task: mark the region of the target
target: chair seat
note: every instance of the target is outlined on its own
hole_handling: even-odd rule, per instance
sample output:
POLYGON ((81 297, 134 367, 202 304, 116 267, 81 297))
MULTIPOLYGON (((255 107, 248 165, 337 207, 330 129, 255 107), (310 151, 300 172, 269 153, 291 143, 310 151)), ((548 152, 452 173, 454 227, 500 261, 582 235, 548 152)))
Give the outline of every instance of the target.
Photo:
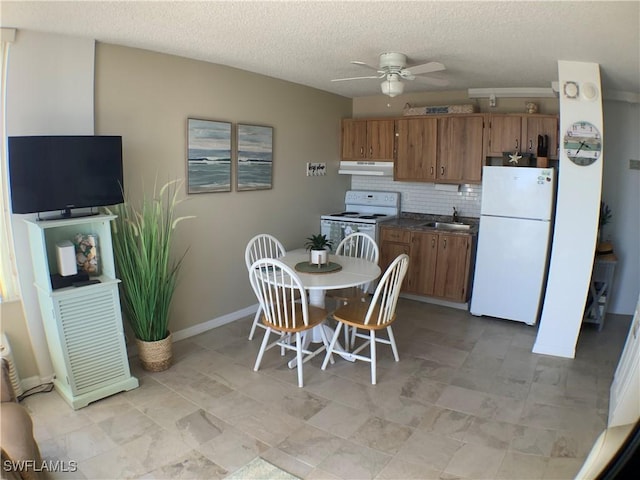
POLYGON ((393 314, 391 319, 388 323, 379 325, 374 322, 380 311, 379 303, 375 305, 372 311, 371 319, 371 323, 367 325, 364 324, 367 312, 370 306, 370 301, 358 302, 348 303, 333 312, 333 317, 337 320, 354 327, 362 329, 373 330, 379 330, 387 328, 395 319, 395 313, 393 314))
MULTIPOLYGON (((262 323, 266 326, 278 331, 289 333, 293 333, 310 329, 320 324, 326 319, 328 312, 323 308, 308 305, 308 311, 309 325, 300 324, 295 328, 276 325, 269 322, 263 314, 262 316, 262 323)), ((302 317, 302 305, 298 303, 295 306, 296 312, 296 316, 302 317)))

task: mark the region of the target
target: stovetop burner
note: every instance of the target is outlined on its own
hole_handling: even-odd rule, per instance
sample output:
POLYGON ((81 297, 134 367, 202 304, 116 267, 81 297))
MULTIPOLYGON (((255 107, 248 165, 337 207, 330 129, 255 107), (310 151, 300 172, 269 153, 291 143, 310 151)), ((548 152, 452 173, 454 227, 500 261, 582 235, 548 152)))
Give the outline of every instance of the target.
POLYGON ((400 193, 394 192, 358 191, 353 190, 346 193, 344 211, 321 216, 321 220, 331 220, 345 222, 358 222, 362 223, 375 224, 383 220, 393 218, 398 215, 399 211, 400 193))

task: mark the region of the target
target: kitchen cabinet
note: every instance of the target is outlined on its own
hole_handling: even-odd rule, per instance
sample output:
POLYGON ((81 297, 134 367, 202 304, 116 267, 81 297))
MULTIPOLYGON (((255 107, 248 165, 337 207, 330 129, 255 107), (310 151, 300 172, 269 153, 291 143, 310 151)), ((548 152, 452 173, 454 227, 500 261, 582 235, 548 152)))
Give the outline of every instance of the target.
POLYGON ((485 115, 455 115, 436 118, 413 118, 396 120, 396 162, 394 166, 394 180, 399 181, 420 181, 444 183, 480 183, 485 149, 484 133, 485 115))
POLYGON ((538 135, 548 135, 548 158, 558 159, 558 115, 522 114, 491 114, 489 118, 489 143, 487 156, 496 157, 502 157, 503 152, 512 152, 517 151, 537 155, 538 135))
POLYGON ((342 119, 342 160, 351 160, 393 161, 395 157, 395 124, 393 119, 366 120, 356 119, 342 119))
POLYGON ((438 118, 438 150, 437 181, 445 183, 481 183, 482 166, 485 157, 484 142, 484 135, 485 115, 459 115, 453 116, 438 118))
POLYGON ((455 302, 466 302, 468 298, 468 292, 472 239, 472 235, 445 233, 433 231, 413 231, 401 228, 381 227, 381 247, 380 264, 383 271, 399 253, 407 253, 410 257, 409 267, 403 286, 403 292, 440 298, 455 302))
POLYGON ((435 280, 434 291, 434 296, 453 301, 464 302, 468 300, 467 295, 469 279, 469 266, 471 239, 470 235, 438 234, 438 247, 435 280))
POLYGON ((430 233, 424 232, 420 233, 414 232, 411 235, 410 258, 413 263, 408 282, 407 290, 413 293, 424 295, 433 296, 435 292, 436 271, 438 250, 439 241, 437 233, 430 233))
MULTIPOLYGON (((381 243, 379 264, 383 273, 397 256, 404 253, 411 256, 410 247, 411 232, 409 230, 398 228, 385 227, 381 229, 380 241, 381 243)), ((402 290, 405 291, 408 289, 408 283, 409 273, 412 269, 410 257, 408 271, 403 282, 402 290)))
POLYGON ((394 165, 394 181, 423 181, 434 182, 436 178, 436 165, 438 130, 438 120, 434 118, 410 118, 396 120, 395 126, 396 132, 396 161, 394 165))

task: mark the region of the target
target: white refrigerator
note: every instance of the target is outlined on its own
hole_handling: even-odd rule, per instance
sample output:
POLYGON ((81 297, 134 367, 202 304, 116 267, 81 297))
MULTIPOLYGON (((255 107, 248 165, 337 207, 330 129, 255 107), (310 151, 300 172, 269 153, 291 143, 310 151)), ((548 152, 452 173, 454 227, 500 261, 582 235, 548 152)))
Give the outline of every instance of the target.
POLYGON ((471 314, 478 316, 483 315, 523 322, 533 326, 538 319, 546 282, 555 196, 556 177, 554 168, 544 168, 484 166, 483 171, 481 206, 477 253, 470 310, 471 314))

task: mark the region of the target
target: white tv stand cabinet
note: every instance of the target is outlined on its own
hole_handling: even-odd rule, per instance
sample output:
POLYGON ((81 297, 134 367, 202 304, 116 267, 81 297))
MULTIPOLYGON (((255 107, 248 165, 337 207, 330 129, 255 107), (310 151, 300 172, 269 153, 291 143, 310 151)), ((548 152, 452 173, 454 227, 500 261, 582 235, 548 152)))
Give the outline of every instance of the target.
POLYGON ((82 408, 92 402, 122 391, 138 388, 138 380, 131 376, 125 343, 118 289, 119 281, 116 277, 112 246, 110 222, 115 216, 109 215, 92 216, 55 220, 26 220, 35 278, 35 284, 49 350, 55 374, 54 386, 66 402, 74 409, 82 408), (99 267, 99 283, 77 287, 52 288, 51 275, 58 273, 56 254, 56 243, 66 240, 72 240, 77 233, 97 235, 99 267))

